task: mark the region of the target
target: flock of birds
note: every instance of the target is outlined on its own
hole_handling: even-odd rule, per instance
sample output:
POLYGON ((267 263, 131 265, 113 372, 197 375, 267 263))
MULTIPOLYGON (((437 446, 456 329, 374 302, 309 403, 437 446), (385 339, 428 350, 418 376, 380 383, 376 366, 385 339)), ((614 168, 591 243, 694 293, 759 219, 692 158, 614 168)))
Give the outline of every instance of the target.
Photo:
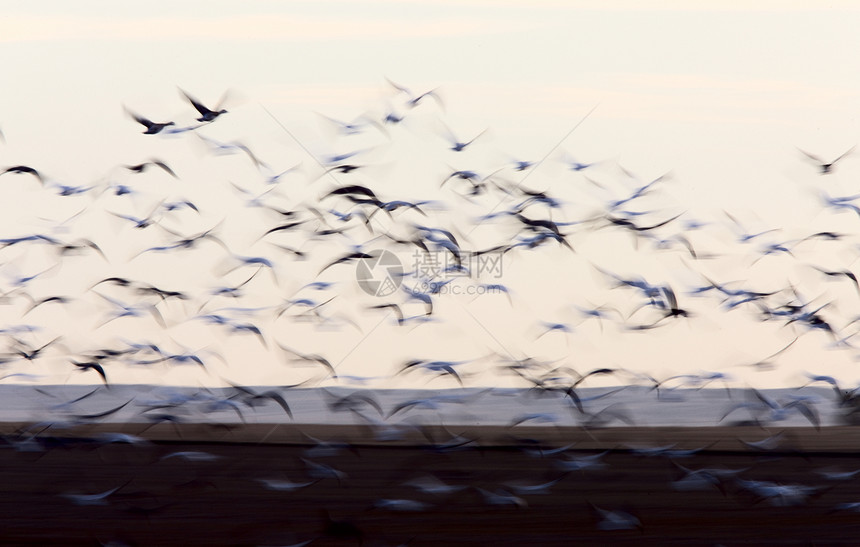
MULTIPOLYGON (((563 511, 575 511, 577 521, 592 522, 591 531, 574 528, 564 534, 577 537, 606 533, 656 534, 648 518, 661 510, 679 523, 688 518, 686 511, 718 506, 724 511, 748 514, 753 508, 774 519, 772 511, 802 510, 804 515, 841 522, 860 510, 855 484, 860 472, 851 454, 829 454, 826 463, 808 461, 813 455, 795 453, 785 431, 756 440, 739 440, 743 446, 713 448, 714 442, 690 447, 689 442, 662 444, 647 441, 604 443, 598 450, 582 440, 550 441, 529 437, 535 431, 522 426, 556 422, 550 414, 527 413, 515 418, 507 427, 508 442, 502 446, 486 446, 478 434, 407 417, 418 408, 474 404, 485 392, 462 393, 458 390, 392 405, 367 390, 321 389, 329 411, 360 417, 359 423, 370 424, 376 442, 350 442, 324 432, 324 439, 314 437, 312 428, 304 430, 301 441, 272 446, 278 456, 244 461, 249 456, 230 443, 188 443, 152 442, 142 427, 139 435, 112 431, 110 424, 83 437, 65 437, 62 423, 48 420, 2 438, 3 442, 33 464, 50 452, 83 453, 87 462, 101 460, 112 467, 109 476, 89 467, 83 476, 99 476, 88 484, 70 479, 37 485, 39 495, 51 498, 38 506, 62 508, 61 500, 76 514, 91 510, 96 518, 123 518, 142 514, 154 524, 180 518, 184 511, 205 506, 208 514, 227 497, 229 508, 243 507, 251 521, 268 513, 243 506, 244 500, 269 500, 290 514, 283 526, 296 546, 335 540, 358 544, 403 545, 430 540, 433 534, 417 536, 410 519, 421 527, 434 518, 442 531, 455 521, 465 523, 475 510, 507 520, 513 512, 542 518, 549 528, 575 518, 563 511), (407 443, 405 451, 393 452, 409 462, 399 467, 387 467, 381 450, 400 445, 409 429, 427 438, 419 448, 407 443), (802 472, 787 480, 776 469, 799 464, 802 472), (401 526, 380 537, 380 522, 399 521, 401 526), (613 491, 625 493, 623 502, 609 500, 613 491), (190 501, 182 492, 197 492, 190 501), (111 485, 100 490, 91 484, 111 485)), ((70 418, 70 425, 95 423, 133 403, 144 407, 150 421, 182 423, 192 408, 205 415, 234 411, 241 418, 245 409, 276 403, 290 416, 290 389, 262 391, 236 385, 234 393, 192 392, 165 397, 164 393, 131 398, 115 409, 84 415, 73 412, 76 405, 94 392, 55 404, 54 410, 70 418)), ((553 392, 511 390, 504 396, 540 400, 553 392)), ((582 426, 588 433, 608 424, 595 418, 582 426)), ((608 406, 603 412, 610 421, 624 415, 608 406)), ((229 430, 234 424, 222 419, 214 428, 229 430)), ((109 537, 109 526, 100 524, 98 537, 109 537)), ((609 390, 594 399, 611 396, 619 390, 609 390)), ((57 400, 58 394, 47 392, 43 395, 57 400)), ((525 531, 510 529, 516 538, 525 531)), ((96 387, 103 396, 110 388, 96 387)), ((775 518, 784 524, 785 512, 775 518)))
MULTIPOLYGON (((582 370, 570 345, 581 339, 630 340, 631 335, 698 321, 698 316, 715 312, 782 326, 769 334, 779 346, 772 355, 744 365, 766 371, 802 337, 819 336, 825 347, 853 353, 858 317, 846 317, 843 304, 860 286, 849 261, 814 263, 815 254, 838 258, 848 254, 853 234, 825 229, 782 239, 779 228, 749 229, 738 215, 724 211, 725 221, 697 219, 671 196, 672 173, 646 181, 610 160, 584 163, 564 153, 529 160, 507 155, 503 164, 481 147, 487 130, 465 137, 456 133, 440 118, 445 106, 437 89, 419 93, 393 82, 384 108, 347 122, 321 117, 336 133, 329 144, 332 153, 312 153, 301 143, 287 166, 274 166, 238 138, 223 142, 209 135, 228 113, 221 103, 211 107, 182 91, 195 112, 194 122, 157 121, 126 108, 148 139, 165 139, 163 150, 185 152, 176 139, 204 148, 204 159, 230 155, 247 179, 198 182, 160 157, 112 167, 103 180, 83 185, 63 184, 36 165, 12 165, 0 171, 3 178, 15 175, 34 180, 21 199, 56 203, 56 211, 71 210, 67 218, 32 218, 17 221, 17 233, 0 238, 6 266, 3 366, 12 369, 3 381, 56 380, 57 366, 42 376, 35 363, 53 359, 109 385, 114 374, 129 379, 129 371, 190 363, 223 385, 242 361, 311 365, 273 373, 273 384, 380 383, 419 371, 465 385, 473 375, 511 373, 531 386, 572 391, 591 376, 610 377, 621 383, 700 385, 704 379, 730 379, 730 369, 656 378, 632 366, 603 365, 582 370), (442 353, 373 366, 392 373, 363 376, 344 373, 340 364, 390 316, 389 335, 408 342, 417 330, 458 343, 444 325, 462 313, 445 301, 494 300, 489 316, 518 324, 525 338, 505 344, 495 335, 479 357, 452 360, 442 353), (385 176, 390 158, 378 159, 400 139, 417 134, 437 139, 420 144, 442 154, 444 164, 422 198, 385 176), (518 285, 507 283, 508 271, 528 261, 543 267, 569 271, 574 289, 586 270, 592 279, 570 295, 558 287, 525 297, 539 274, 518 285), (666 265, 662 280, 605 267, 588 244, 606 233, 602 246, 615 248, 611 258, 647 255, 666 265), (742 279, 720 279, 718 264, 740 259, 748 270, 771 260, 783 271, 800 272, 786 283, 755 286, 742 279), (359 339, 344 357, 301 346, 309 326, 329 347, 331 339, 359 339), (356 290, 357 272, 386 283, 387 292, 368 295, 356 290), (399 256, 402 268, 381 268, 377 262, 382 248, 399 256), (552 303, 571 297, 541 318, 534 298, 552 303), (557 352, 560 338, 566 344, 561 357, 542 358, 541 351, 557 352), (717 253, 700 245, 717 239, 726 250, 717 253), (36 222, 48 227, 42 230, 20 229, 36 222), (232 356, 226 346, 242 347, 232 356)), ((833 196, 820 189, 823 210, 860 214, 859 195, 833 196)), ((803 151, 824 177, 851 156, 853 148, 831 161, 803 151)), ((838 385, 835 376, 827 380, 846 403, 855 392, 838 385)))
MULTIPOLYGON (((860 354, 853 340, 860 330, 850 312, 860 293, 860 283, 852 270, 858 235, 830 227, 784 237, 781 227, 755 226, 734 212, 698 219, 673 197, 671 172, 645 181, 609 158, 585 163, 554 146, 544 157, 523 158, 488 150, 489 130, 463 135, 442 120, 446 108, 439 90, 416 92, 392 82, 383 105, 349 121, 320 116, 333 133, 326 152, 313 151, 281 125, 292 141, 288 153, 266 158, 241 136, 215 138, 227 118, 240 115, 182 93, 196 113, 191 123, 125 110, 171 159, 149 157, 111 168, 101 181, 67 185, 37 165, 10 165, 0 170, 0 181, 39 205, 39 214, 16 222, 16 232, 0 234, 3 322, 0 328, 0 382, 58 384, 72 380, 103 385, 74 400, 55 403, 75 423, 97 422, 136 406, 140 419, 154 423, 187 421, 186 409, 233 413, 244 423, 248 409, 274 404, 292 419, 291 390, 324 386, 382 387, 421 380, 430 388, 475 387, 500 377, 532 394, 558 397, 584 428, 637 421, 608 400, 630 386, 649 388, 657 401, 671 401, 689 391, 737 381, 739 370, 767 373, 804 343, 851 357, 860 354), (756 347, 774 346, 761 355, 717 369, 658 374, 642 369, 650 362, 585 364, 577 358, 578 344, 601 339, 611 344, 669 332, 656 358, 668 353, 706 317, 705 331, 713 328, 713 317, 769 327, 756 347), (130 400, 97 412, 70 410, 92 395, 121 384, 169 382, 231 386, 165 401, 130 400), (416 173, 414 187, 385 175, 398 167, 398 140, 420 143, 408 161, 442 158, 434 168, 416 173), (518 342, 496 335, 472 357, 451 358, 452 350, 470 352, 492 324, 517 324, 518 342), (726 264, 775 272, 765 285, 725 276, 726 264), (374 345, 371 364, 345 362, 378 329, 384 329, 389 342, 374 345), (571 281, 571 287, 556 287, 539 276, 549 266, 571 281), (382 249, 399 258, 398 267, 380 267, 382 249), (619 386, 593 396, 584 392, 602 381, 619 386), (649 261, 649 276, 624 272, 644 260, 649 261), (466 315, 475 319, 472 330, 449 326, 466 315), (426 332, 426 353, 408 355, 426 332), (189 148, 205 151, 195 159, 187 157, 189 148)), ((409 399, 385 409, 368 389, 327 397, 330 411, 349 413, 388 435, 391 420, 475 398, 455 391, 409 399)), ((804 503, 816 490, 740 478, 742 470, 686 468, 678 462, 677 489, 743 490, 777 505, 804 503)), ((714 421, 767 425, 797 415, 819 428, 818 398, 800 394, 775 400, 762 390, 748 389, 746 399, 732 401, 714 421)), ((824 188, 853 149, 831 160, 801 151, 812 164, 822 215, 835 221, 860 213, 860 195, 834 195, 824 188)), ((798 376, 800 384, 826 386, 849 424, 857 421, 860 394, 841 377, 815 369, 798 376)), ((525 497, 552 488, 561 478, 538 484, 511 484, 497 490, 475 489, 489 505, 527 506, 525 497)), ((307 459, 307 475, 298 482, 260 478, 263 488, 296 491, 327 478, 342 479, 335 469, 307 459)), ((632 514, 594 507, 601 530, 632 529, 642 525, 632 514)), ((566 456, 559 450, 559 473, 600 468, 604 454, 566 456)), ((432 496, 467 488, 422 475, 407 485, 432 496)), ((426 510, 426 503, 408 499, 379 499, 375 508, 409 512, 426 510)), ((554 414, 535 412, 515 416, 509 426, 558 423, 554 414)), ((103 504, 123 487, 95 494, 67 494, 75 504, 103 504)), ((35 428, 7 441, 22 449, 38 438, 35 428)), ((175 452, 162 457, 205 462, 205 452, 175 452)), ((104 442, 143 443, 138 437, 118 436, 104 442)), ((676 460, 685 456, 666 446, 659 453, 676 460)), ((860 510, 856 503, 838 509, 860 510)))
MULTIPOLYGON (((575 390, 598 377, 619 384, 684 387, 737 379, 732 366, 766 372, 809 338, 845 355, 858 353, 853 341, 860 319, 847 314, 860 286, 851 268, 854 235, 828 228, 784 238, 777 227, 749 228, 738 214, 723 211, 724 220, 696 218, 672 197, 672 173, 643 181, 611 159, 585 163, 553 148, 542 158, 499 157, 481 148, 489 130, 463 137, 442 120, 445 107, 438 89, 419 93, 393 82, 382 110, 368 112, 348 122, 320 116, 333 132, 327 153, 313 153, 281 124, 294 143, 287 155, 264 159, 239 137, 224 141, 210 136, 229 114, 221 103, 212 107, 181 91, 196 113, 192 122, 153 120, 126 107, 129 117, 143 127, 144 139, 161 139, 160 148, 188 162, 186 142, 204 153, 192 167, 230 160, 214 167, 226 180, 200 180, 159 156, 110 168, 102 180, 82 185, 64 184, 37 165, 11 165, 0 171, 0 182, 18 176, 19 200, 40 202, 36 217, 20 219, 2 238, 4 319, 1 381, 56 383, 77 373, 109 385, 117 375, 122 383, 170 383, 170 369, 197 367, 183 382, 241 385, 249 368, 270 371, 259 375, 272 385, 371 384, 377 386, 422 374, 436 387, 467 386, 505 376, 520 385, 563 391, 576 403, 575 390), (657 375, 632 363, 582 366, 575 350, 584 344, 626 342, 651 331, 675 331, 665 354, 699 322, 714 332, 713 316, 776 326, 763 335, 773 340, 771 355, 706 371, 657 375), (415 189, 388 178, 398 139, 419 142, 418 155, 442 159, 434 174, 417 167, 415 189), (374 349, 373 375, 352 374, 345 362, 387 320, 390 353, 374 349), (727 262, 745 269, 773 268, 766 285, 720 277, 727 262), (620 268, 638 268, 643 256, 663 265, 659 278, 623 272, 620 268), (413 340, 426 331, 424 346, 438 354, 399 358, 398 344, 422 347, 413 340), (550 266, 571 281, 568 287, 547 287, 539 271, 550 266), (521 338, 505 341, 490 321, 517 324, 521 338), (476 357, 462 357, 482 329, 491 337, 476 357), (381 250, 396 254, 399 268, 382 267, 381 250), (475 320, 470 331, 456 321, 467 315, 475 320), (531 272, 524 282, 511 270, 531 272), (434 195, 412 197, 423 188, 434 195), (475 306, 490 301, 486 312, 475 306)), ((829 219, 860 212, 860 195, 835 196, 816 188, 829 219)), ((855 407, 855 390, 816 369, 798 380, 829 383, 845 406, 855 407)), ((853 148, 830 161, 801 150, 825 178, 851 157, 853 148)), ((785 408, 758 395, 754 404, 781 413, 785 408)), ((813 419, 809 401, 788 404, 813 419)))

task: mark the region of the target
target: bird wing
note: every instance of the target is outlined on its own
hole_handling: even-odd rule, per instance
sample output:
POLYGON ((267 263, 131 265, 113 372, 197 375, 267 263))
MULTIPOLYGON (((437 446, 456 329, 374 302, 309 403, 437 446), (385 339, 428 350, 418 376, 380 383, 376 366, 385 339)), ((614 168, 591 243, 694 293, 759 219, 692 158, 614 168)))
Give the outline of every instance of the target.
POLYGON ((191 96, 185 91, 180 89, 182 93, 186 98, 202 116, 203 115, 213 112, 203 105, 197 100, 191 96))
POLYGON ((816 162, 820 164, 824 164, 825 163, 821 158, 817 156, 807 152, 799 148, 798 149, 799 151, 809 158, 816 162))

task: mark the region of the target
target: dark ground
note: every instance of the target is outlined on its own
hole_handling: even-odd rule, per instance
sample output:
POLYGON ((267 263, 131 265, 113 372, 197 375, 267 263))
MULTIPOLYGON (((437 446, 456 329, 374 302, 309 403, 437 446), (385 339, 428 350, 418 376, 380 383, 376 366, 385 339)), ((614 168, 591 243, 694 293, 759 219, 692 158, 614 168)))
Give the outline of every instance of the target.
POLYGON ((139 445, 48 440, 41 450, 25 445, 0 448, 0 544, 129 545, 291 545, 309 541, 311 545, 505 545, 638 544, 737 545, 788 544, 819 545, 860 543, 860 512, 837 508, 840 503, 860 501, 860 475, 846 480, 828 480, 815 471, 822 469, 848 471, 860 469, 860 454, 848 452, 758 453, 742 450, 707 450, 690 457, 646 456, 619 449, 602 456, 605 467, 564 471, 557 461, 599 452, 591 449, 548 455, 511 446, 440 450, 424 447, 364 446, 309 450, 310 446, 268 444, 161 442, 139 445), (796 500, 762 499, 731 477, 686 492, 672 485, 685 474, 678 464, 690 469, 710 468, 741 469, 740 478, 817 487, 807 499, 796 500), (481 491, 511 490, 504 482, 543 483, 559 479, 546 493, 519 493, 520 505, 489 505, 481 491), (624 530, 602 530, 596 508, 626 511, 640 520, 642 526, 624 530), (450 494, 426 494, 403 482, 428 475, 465 488, 450 494), (379 499, 412 499, 428 504, 416 512, 374 507, 379 499), (261 479, 316 483, 293 491, 268 490, 261 479), (119 487, 111 494, 88 505, 64 495, 100 493, 119 487), (207 461, 188 461, 180 455, 162 458, 177 451, 203 452, 218 457, 207 461), (340 472, 314 470, 305 460, 327 465, 340 472))

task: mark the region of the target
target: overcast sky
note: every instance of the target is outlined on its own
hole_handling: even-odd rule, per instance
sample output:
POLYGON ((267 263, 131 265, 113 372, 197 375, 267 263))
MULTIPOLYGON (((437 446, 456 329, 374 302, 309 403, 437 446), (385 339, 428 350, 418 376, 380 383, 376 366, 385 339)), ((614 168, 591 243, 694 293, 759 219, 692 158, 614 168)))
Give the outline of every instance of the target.
POLYGON ((855 143, 858 76, 854 61, 858 12, 848 3, 713 2, 685 6, 686 2, 538 2, 528 7, 512 2, 229 2, 129 5, 87 1, 6 5, 0 25, 3 64, 8 83, 0 91, 0 118, 11 149, 25 156, 50 147, 52 159, 39 158, 76 177, 99 171, 91 162, 68 160, 99 147, 103 158, 130 141, 117 140, 129 120, 122 115, 123 103, 156 117, 178 116, 186 106, 176 92, 177 85, 213 103, 229 88, 243 109, 254 110, 259 102, 289 121, 318 110, 341 116, 356 115, 387 91, 385 77, 414 89, 440 88, 448 105, 447 115, 466 129, 492 127, 496 146, 524 156, 537 156, 555 145, 586 111, 599 104, 590 121, 564 144, 585 158, 613 157, 645 177, 674 169, 705 195, 737 178, 751 173, 768 192, 782 185, 782 177, 798 163, 795 145, 834 158, 855 143))

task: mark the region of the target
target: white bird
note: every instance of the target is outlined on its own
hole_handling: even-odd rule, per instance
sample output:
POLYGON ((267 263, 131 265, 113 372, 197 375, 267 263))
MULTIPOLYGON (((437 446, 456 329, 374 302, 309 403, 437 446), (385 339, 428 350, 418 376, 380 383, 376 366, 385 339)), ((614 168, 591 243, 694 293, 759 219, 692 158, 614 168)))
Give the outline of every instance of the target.
POLYGON ((161 461, 172 458, 179 458, 188 461, 197 462, 214 461, 220 459, 222 456, 200 451, 178 451, 166 455, 161 458, 161 461))
POLYGON ((815 472, 826 479, 833 481, 843 481, 852 479, 860 473, 860 469, 851 471, 838 471, 830 469, 816 469, 815 472))
POLYGON ((736 477, 740 473, 745 471, 749 468, 739 469, 705 468, 693 470, 685 467, 673 461, 677 467, 685 473, 683 477, 671 483, 673 488, 679 491, 706 490, 715 487, 725 495, 725 490, 722 483, 727 479, 736 477))
POLYGON ((640 520, 633 515, 627 512, 619 510, 609 510, 600 508, 592 504, 593 509, 597 512, 601 519, 597 524, 597 528, 601 530, 628 530, 640 528, 642 527, 640 520))
POLYGON ((524 451, 528 454, 535 457, 543 457, 555 455, 562 454, 572 448, 577 443, 572 443, 564 446, 549 449, 540 447, 534 448, 525 448, 524 451))
POLYGON ((601 469, 606 467, 605 463, 599 460, 610 451, 605 451, 600 453, 591 455, 579 456, 570 457, 566 459, 556 461, 556 466, 567 471, 572 471, 590 469, 601 469))
POLYGON ((768 500, 773 506, 788 506, 805 504, 809 496, 817 492, 819 488, 804 485, 790 484, 780 484, 768 481, 760 481, 737 479, 736 484, 742 488, 751 492, 760 498, 768 500))
POLYGON ((129 434, 105 432, 100 434, 96 438, 101 442, 107 444, 118 443, 133 444, 140 445, 149 443, 149 441, 139 436, 129 434))
POLYGON ((120 486, 115 487, 103 492, 95 494, 80 494, 68 493, 60 494, 64 497, 70 500, 77 505, 107 505, 106 498, 114 493, 124 486, 126 485, 124 484, 120 486))
POLYGON ((412 479, 403 484, 413 487, 424 493, 439 495, 449 494, 466 489, 465 485, 450 485, 445 483, 433 475, 427 475, 412 479))
POLYGON ((376 500, 373 505, 374 508, 380 508, 395 511, 415 512, 427 510, 431 506, 426 503, 414 500, 404 499, 384 499, 386 498, 376 500))
POLYGON ((564 477, 560 477, 544 483, 536 484, 528 484, 521 481, 511 481, 503 484, 507 487, 513 492, 520 495, 533 494, 545 494, 549 493, 549 489, 560 481, 564 477))
POLYGON ((751 390, 758 400, 757 402, 741 403, 733 406, 725 413, 720 421, 723 420, 738 409, 746 408, 755 416, 756 422, 762 418, 767 421, 783 421, 789 418, 793 413, 799 413, 811 423, 817 429, 820 425, 820 420, 818 414, 809 401, 802 399, 793 399, 786 402, 778 401, 773 400, 757 390, 751 390))
POLYGON ((347 474, 328 465, 315 462, 302 458, 300 459, 304 462, 308 469, 308 475, 313 478, 317 479, 330 478, 335 478, 339 482, 347 478, 347 474))
POLYGON ((860 512, 860 502, 846 502, 844 503, 839 503, 833 507, 832 511, 843 511, 860 512))
POLYGON ((327 457, 338 455, 345 449, 349 448, 350 444, 326 441, 313 437, 307 434, 302 434, 315 445, 303 450, 304 455, 310 458, 327 457))
POLYGON ((476 488, 482 495, 487 503, 491 505, 511 505, 523 508, 528 506, 527 502, 523 499, 517 496, 515 496, 503 490, 497 490, 493 493, 482 488, 476 487, 476 488))
POLYGON ((298 483, 287 480, 267 479, 257 479, 257 481, 263 484, 268 490, 283 491, 295 491, 315 484, 318 481, 311 481, 298 483))

